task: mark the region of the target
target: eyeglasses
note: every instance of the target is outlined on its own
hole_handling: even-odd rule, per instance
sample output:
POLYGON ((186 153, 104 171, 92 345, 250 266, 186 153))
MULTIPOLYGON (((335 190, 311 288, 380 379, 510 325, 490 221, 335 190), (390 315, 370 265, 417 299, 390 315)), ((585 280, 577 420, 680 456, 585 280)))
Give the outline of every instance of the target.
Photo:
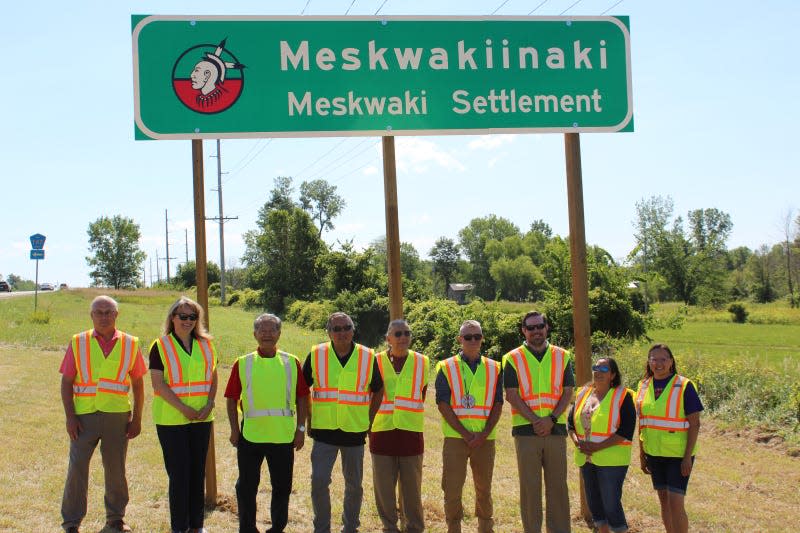
POLYGON ((411 331, 409 330, 396 330, 398 331, 394 331, 393 336, 397 338, 399 338, 403 336, 410 337, 411 335, 411 331))
POLYGON ((474 340, 479 341, 483 338, 483 334, 467 334, 462 336, 462 338, 466 341, 472 341, 474 340))
POLYGON ((527 331, 542 330, 546 328, 546 324, 544 323, 540 323, 542 324, 525 324, 524 327, 527 331))
POLYGON ((178 314, 173 315, 178 317, 181 321, 185 321, 189 320, 192 321, 196 321, 198 317, 198 315, 193 313, 191 314, 178 313, 178 314))
POLYGON ((593 365, 592 367, 592 371, 597 372, 606 373, 610 371, 610 367, 607 365, 593 365))
POLYGON ((350 324, 342 326, 332 326, 330 327, 330 331, 332 331, 336 333, 349 331, 353 329, 353 326, 350 324))

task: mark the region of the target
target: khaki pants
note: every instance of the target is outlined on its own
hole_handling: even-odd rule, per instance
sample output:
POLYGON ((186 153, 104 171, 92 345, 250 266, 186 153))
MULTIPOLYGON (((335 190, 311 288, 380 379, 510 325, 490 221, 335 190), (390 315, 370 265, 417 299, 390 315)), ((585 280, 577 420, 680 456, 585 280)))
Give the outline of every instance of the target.
POLYGON ((62 527, 79 526, 87 511, 87 497, 90 461, 99 441, 104 471, 106 521, 113 521, 123 519, 128 501, 128 491, 125 464, 128 441, 126 433, 129 413, 114 413, 96 412, 78 416, 82 428, 76 441, 70 441, 69 464, 62 502, 62 527))
POLYGON ((398 528, 398 508, 397 487, 399 483, 399 519, 404 533, 421 533, 424 529, 424 515, 421 494, 423 455, 409 456, 389 456, 372 454, 373 482, 377 510, 382 523, 384 533, 397 533, 402 530, 398 528))
POLYGON ((493 504, 491 494, 491 488, 495 454, 495 440, 489 440, 477 448, 469 448, 466 442, 460 438, 445 437, 443 447, 443 463, 442 486, 444 493, 444 511, 449 533, 460 533, 463 514, 462 493, 466 478, 466 467, 469 460, 472 473, 476 497, 475 514, 478 520, 478 532, 483 533, 493 533, 493 504))
POLYGON ((514 438, 520 483, 520 506, 524 533, 540 533, 542 529, 542 472, 544 472, 546 507, 546 525, 548 533, 569 533, 571 526, 567 483, 566 436, 550 435, 544 437, 534 436, 518 436, 514 438))

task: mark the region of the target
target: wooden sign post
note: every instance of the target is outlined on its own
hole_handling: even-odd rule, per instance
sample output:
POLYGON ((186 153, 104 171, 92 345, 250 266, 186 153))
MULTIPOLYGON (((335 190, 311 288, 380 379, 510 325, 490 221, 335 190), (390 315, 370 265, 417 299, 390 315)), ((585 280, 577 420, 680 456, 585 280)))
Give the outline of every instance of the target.
POLYGON ((394 136, 383 136, 382 141, 384 173, 386 236, 387 261, 389 282, 388 287, 390 320, 403 318, 403 306, 402 283, 400 260, 400 247, 398 213, 395 148, 394 136))

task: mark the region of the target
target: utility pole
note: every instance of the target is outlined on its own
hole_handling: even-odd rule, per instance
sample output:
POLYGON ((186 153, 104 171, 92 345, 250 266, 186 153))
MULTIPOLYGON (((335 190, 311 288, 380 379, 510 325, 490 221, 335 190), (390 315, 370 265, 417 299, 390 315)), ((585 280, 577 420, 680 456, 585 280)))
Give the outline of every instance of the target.
POLYGON ((224 217, 223 212, 222 180, 221 159, 221 144, 219 139, 216 140, 217 152, 216 156, 210 156, 217 158, 218 184, 218 201, 219 213, 218 217, 206 217, 206 220, 216 220, 219 224, 220 261, 220 298, 223 305, 225 304, 225 267, 224 244, 224 221, 238 219, 238 217, 224 217))
POLYGON ((188 229, 185 228, 185 262, 188 263, 188 229))
POLYGON ((157 283, 161 284, 160 283, 161 281, 160 274, 160 268, 159 261, 158 252, 156 249, 156 265, 157 283))
POLYGON ((170 283, 170 259, 177 259, 174 257, 170 257, 169 248, 169 241, 168 218, 168 211, 169 210, 165 209, 165 230, 166 252, 166 279, 167 283, 170 283))

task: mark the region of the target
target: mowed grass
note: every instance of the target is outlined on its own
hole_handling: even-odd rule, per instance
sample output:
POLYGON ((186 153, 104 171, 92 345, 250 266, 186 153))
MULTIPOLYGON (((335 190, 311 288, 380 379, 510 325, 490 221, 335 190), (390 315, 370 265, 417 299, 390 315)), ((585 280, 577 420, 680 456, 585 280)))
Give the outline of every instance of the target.
MULTIPOLYGON (((24 318, 32 309, 32 299, 0 302, 0 532, 59 531, 60 504, 67 461, 68 444, 60 402, 58 366, 70 334, 89 326, 88 305, 94 292, 50 295, 51 322, 45 325, 28 323, 24 318), (11 314, 21 320, 11 334, 5 324, 11 314), (27 339, 20 331, 42 341, 40 345, 27 339), (56 316, 62 312, 75 316, 56 316)), ((711 532, 732 531, 780 532, 794 530, 800 519, 800 460, 748 441, 717 432, 705 418, 698 457, 686 502, 693 531, 711 532)), ((128 475, 131 496, 127 519, 137 532, 168 532, 167 478, 150 414, 152 392, 148 379, 143 433, 129 444, 128 475)), ((508 405, 498 429, 497 454, 493 487, 497 533, 521 531, 518 506, 518 480, 508 405)), ((238 531, 234 487, 237 475, 235 451, 228 443, 228 423, 219 392, 215 438, 219 505, 207 515, 206 525, 212 533, 238 531)), ((426 449, 422 492, 429 532, 445 531, 442 507, 440 418, 430 393, 426 407, 426 449)), ((211 307, 211 328, 221 348, 220 383, 226 383, 234 356, 254 349, 251 333, 252 318, 258 313, 211 307)), ((657 499, 647 476, 639 472, 635 459, 626 480, 624 502, 632 532, 661 531, 657 499)), ((154 305, 149 297, 117 295, 122 307, 119 326, 147 339, 158 334, 168 306, 177 294, 153 295, 154 305)), ((310 453, 312 440, 296 455, 294 489, 290 506, 289 531, 311 532, 310 453)), ((98 456, 93 460, 88 514, 83 531, 98 532, 103 526, 102 469, 98 456)), ((362 530, 366 533, 381 531, 372 496, 372 465, 366 452, 362 530)), ((312 342, 324 340, 323 332, 300 331, 286 324, 281 347, 303 356, 312 342)), ((570 448, 568 477, 574 530, 589 531, 579 517, 578 477, 570 448)), ((338 466, 334 471, 332 490, 334 530, 339 528, 343 485, 338 466)), ((266 528, 269 504, 269 476, 264 467, 259 498, 259 529, 266 528)), ((465 531, 476 531, 471 481, 468 477, 464 498, 467 517, 465 531)))

